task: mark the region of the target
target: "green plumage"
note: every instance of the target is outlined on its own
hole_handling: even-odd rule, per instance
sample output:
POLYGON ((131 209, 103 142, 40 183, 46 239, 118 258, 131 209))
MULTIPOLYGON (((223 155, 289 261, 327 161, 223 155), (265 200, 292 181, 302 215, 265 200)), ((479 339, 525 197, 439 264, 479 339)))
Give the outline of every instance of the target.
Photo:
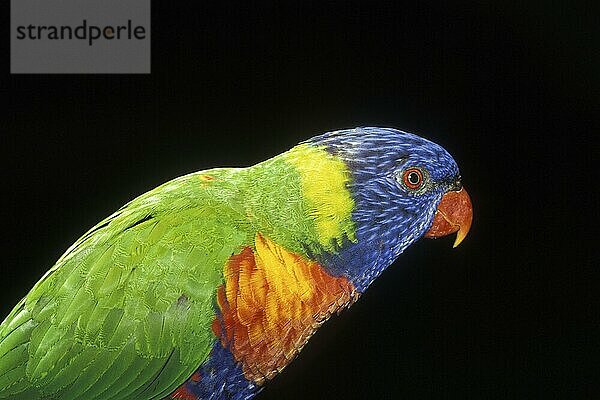
POLYGON ((210 171, 218 180, 207 189, 196 175, 183 177, 160 187, 136 199, 92 229, 73 245, 4 322, 0 335, 0 396, 29 399, 51 398, 60 392, 60 399, 131 399, 160 397, 171 392, 195 370, 206 357, 214 339, 210 327, 214 313, 212 295, 215 289, 222 281, 222 271, 218 267, 247 240, 246 233, 235 228, 243 218, 235 201, 235 175, 230 171, 210 171), (17 395, 24 386, 30 393, 17 395), (219 191, 220 201, 211 193, 219 191))
MULTIPOLYGON (((72 246, 14 309, 0 327, 0 398, 33 400, 37 399, 138 400, 163 398, 184 382, 206 358, 215 340, 210 327, 215 315, 215 289, 223 282, 223 267, 230 256, 253 242, 256 232, 261 231, 292 251, 302 254, 323 251, 324 239, 318 235, 317 213, 314 206, 303 196, 302 175, 293 164, 293 159, 301 156, 297 149, 248 169, 216 169, 188 175, 169 182, 135 199, 90 230, 72 246)), ((317 157, 329 157, 319 150, 317 157)))

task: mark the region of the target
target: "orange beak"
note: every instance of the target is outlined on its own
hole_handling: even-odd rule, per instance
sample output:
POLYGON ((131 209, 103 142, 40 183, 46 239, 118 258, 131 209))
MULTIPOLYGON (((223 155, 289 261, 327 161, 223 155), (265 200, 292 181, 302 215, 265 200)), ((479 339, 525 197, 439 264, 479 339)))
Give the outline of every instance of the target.
POLYGON ((433 222, 430 228, 423 237, 430 238, 436 238, 448 235, 453 233, 458 232, 453 246, 455 248, 464 240, 471 226, 473 216, 471 200, 465 189, 463 187, 458 191, 451 191, 446 193, 438 206, 433 222))

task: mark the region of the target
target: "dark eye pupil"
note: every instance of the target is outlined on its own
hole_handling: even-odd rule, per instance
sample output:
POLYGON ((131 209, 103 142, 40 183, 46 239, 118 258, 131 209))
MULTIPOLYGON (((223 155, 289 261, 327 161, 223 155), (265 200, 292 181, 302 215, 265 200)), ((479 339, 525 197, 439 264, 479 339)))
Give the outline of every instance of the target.
POLYGON ((420 178, 418 174, 415 172, 410 172, 408 178, 409 183, 413 184, 414 185, 418 184, 420 182, 420 178))

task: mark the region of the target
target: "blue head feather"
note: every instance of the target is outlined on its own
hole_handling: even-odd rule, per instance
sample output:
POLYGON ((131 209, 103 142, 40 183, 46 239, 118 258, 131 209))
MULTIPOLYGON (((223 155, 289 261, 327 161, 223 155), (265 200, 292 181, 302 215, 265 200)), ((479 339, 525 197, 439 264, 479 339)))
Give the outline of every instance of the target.
POLYGON ((448 152, 440 146, 416 135, 390 128, 365 127, 326 133, 311 139, 306 143, 323 147, 330 153, 342 159, 353 175, 349 188, 356 204, 352 216, 357 228, 355 242, 347 242, 338 253, 328 253, 322 256, 320 262, 335 276, 347 276, 360 293, 410 245, 425 234, 431 225, 438 205, 445 192, 461 187, 458 167, 448 152), (411 190, 402 182, 405 169, 414 167, 423 172, 423 185, 417 190, 411 190))

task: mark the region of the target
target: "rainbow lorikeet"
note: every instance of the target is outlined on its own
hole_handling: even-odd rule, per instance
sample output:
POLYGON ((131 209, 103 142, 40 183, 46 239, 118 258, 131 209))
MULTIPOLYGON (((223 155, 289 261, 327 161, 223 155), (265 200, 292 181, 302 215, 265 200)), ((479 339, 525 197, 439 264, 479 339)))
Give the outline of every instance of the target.
POLYGON ((359 128, 323 134, 306 141, 280 155, 248 168, 219 168, 193 173, 173 180, 138 197, 92 228, 71 246, 0 325, 0 399, 121 400, 182 399, 250 399, 294 358, 317 328, 333 313, 347 307, 410 245, 421 237, 437 237, 457 232, 455 246, 463 240, 471 225, 472 211, 469 197, 462 187, 456 161, 441 147, 415 135, 388 128, 359 128))

